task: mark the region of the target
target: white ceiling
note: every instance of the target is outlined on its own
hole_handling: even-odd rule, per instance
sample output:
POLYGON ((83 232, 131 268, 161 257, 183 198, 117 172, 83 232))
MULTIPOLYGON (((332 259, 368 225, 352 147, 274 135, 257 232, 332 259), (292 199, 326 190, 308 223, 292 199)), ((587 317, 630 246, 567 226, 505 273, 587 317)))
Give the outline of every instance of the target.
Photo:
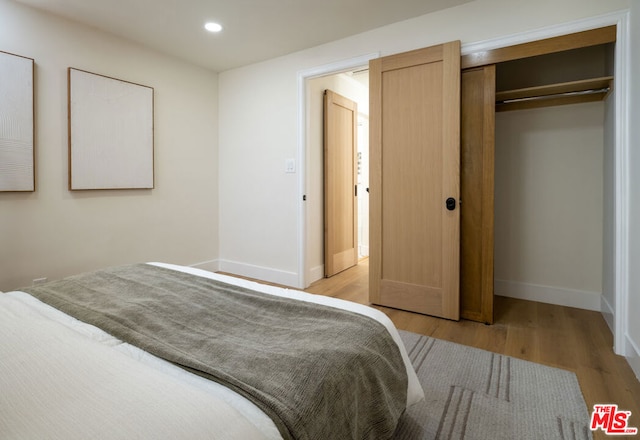
POLYGON ((59 15, 125 38, 216 71, 221 71, 287 54, 396 22, 461 4, 472 0, 15 0, 21 3, 59 15), (225 29, 219 34, 208 33, 202 28, 207 21, 219 22, 225 29))

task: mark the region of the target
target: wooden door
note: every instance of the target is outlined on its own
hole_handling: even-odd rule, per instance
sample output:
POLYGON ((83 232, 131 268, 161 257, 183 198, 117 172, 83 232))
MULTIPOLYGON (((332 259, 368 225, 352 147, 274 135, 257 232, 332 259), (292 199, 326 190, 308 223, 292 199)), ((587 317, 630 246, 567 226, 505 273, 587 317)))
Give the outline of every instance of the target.
POLYGON ((324 196, 325 276, 329 277, 357 264, 358 255, 357 222, 357 103, 327 89, 324 96, 324 196))
POLYGON ((463 70, 461 80, 461 242, 461 316, 466 319, 487 323, 493 323, 494 215, 494 162, 495 140, 495 65, 463 70))
POLYGON ((372 60, 370 66, 370 302, 377 304, 457 320, 459 316, 459 220, 460 102, 460 41, 372 60), (447 208, 448 198, 454 204, 447 208))

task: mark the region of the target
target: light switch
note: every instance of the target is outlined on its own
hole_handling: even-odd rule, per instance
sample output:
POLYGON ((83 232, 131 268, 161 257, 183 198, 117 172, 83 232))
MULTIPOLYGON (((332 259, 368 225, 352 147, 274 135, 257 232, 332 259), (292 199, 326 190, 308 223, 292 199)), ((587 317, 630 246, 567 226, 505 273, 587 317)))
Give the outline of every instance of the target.
POLYGON ((288 173, 294 173, 296 172, 295 167, 295 159, 291 158, 289 158, 285 160, 285 172, 288 173))

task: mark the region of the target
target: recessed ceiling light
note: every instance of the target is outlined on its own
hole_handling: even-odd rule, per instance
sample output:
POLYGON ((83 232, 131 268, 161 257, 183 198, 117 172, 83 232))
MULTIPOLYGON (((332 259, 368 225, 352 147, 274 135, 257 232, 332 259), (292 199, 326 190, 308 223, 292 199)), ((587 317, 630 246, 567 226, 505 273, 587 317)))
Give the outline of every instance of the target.
POLYGON ((222 30, 222 26, 220 24, 212 22, 209 22, 204 25, 205 29, 210 32, 219 32, 222 30))

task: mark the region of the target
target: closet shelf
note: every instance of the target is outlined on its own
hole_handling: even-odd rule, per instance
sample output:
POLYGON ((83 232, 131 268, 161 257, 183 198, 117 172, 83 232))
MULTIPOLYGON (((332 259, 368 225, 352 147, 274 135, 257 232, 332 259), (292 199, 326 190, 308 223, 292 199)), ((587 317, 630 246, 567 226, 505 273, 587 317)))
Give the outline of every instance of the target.
POLYGON ((611 89, 613 78, 612 76, 561 83, 506 91, 496 92, 496 111, 504 111, 526 109, 569 104, 598 101, 605 99, 611 89))

